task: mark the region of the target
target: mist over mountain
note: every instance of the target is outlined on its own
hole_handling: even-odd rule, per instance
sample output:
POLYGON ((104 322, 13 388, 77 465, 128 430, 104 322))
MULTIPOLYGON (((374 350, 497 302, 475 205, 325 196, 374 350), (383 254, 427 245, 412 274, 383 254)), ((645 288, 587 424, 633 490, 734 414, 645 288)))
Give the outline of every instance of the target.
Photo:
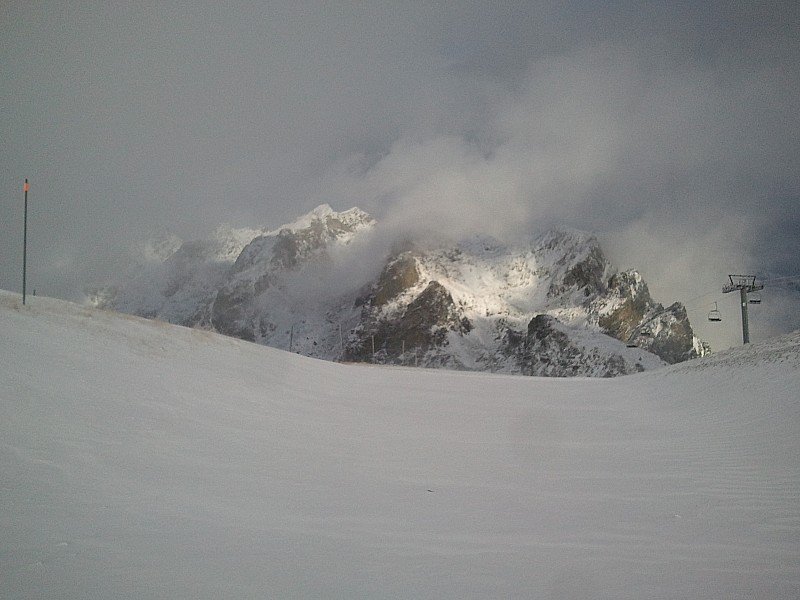
POLYGON ((235 337, 321 359, 550 376, 616 376, 650 369, 703 355, 709 348, 695 336, 683 305, 677 302, 665 308, 651 297, 647 284, 636 270, 618 272, 606 258, 595 235, 564 227, 511 244, 489 237, 472 236, 458 241, 445 236, 404 236, 383 227, 358 207, 337 213, 328 205, 323 205, 278 229, 218 227, 208 240, 183 241, 169 235, 143 243, 138 259, 116 280, 87 289, 87 301, 92 305, 184 325, 206 328, 235 337))

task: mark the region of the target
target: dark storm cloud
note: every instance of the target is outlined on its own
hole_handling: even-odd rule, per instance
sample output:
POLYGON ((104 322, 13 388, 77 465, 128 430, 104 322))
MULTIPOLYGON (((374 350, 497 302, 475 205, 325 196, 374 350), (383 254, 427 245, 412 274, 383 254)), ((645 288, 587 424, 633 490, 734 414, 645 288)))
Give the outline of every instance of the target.
MULTIPOLYGON (((110 254, 162 228, 187 237, 203 236, 219 223, 278 225, 324 201, 342 209, 358 204, 399 232, 432 229, 456 236, 479 231, 503 237, 564 224, 597 231, 618 266, 641 268, 659 300, 686 300, 717 289, 731 270, 763 270, 784 275, 800 273, 799 202, 798 9, 790 2, 476 2, 442 3, 354 2, 76 2, 59 3, 5 2, 0 8, 0 112, 2 202, 0 288, 19 289, 21 180, 31 178, 31 278, 45 294, 77 298, 83 285, 108 270, 110 254)), ((732 327, 714 345, 733 343, 737 331, 732 327)))

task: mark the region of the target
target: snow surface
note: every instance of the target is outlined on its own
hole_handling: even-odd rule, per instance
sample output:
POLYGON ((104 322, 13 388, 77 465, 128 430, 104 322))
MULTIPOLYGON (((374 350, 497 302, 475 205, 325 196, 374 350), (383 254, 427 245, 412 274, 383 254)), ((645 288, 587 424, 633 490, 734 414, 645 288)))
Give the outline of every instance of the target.
POLYGON ((18 295, 0 291, 0 598, 74 599, 143 598, 800 598, 800 333, 642 374, 614 379, 544 379, 472 373, 340 365, 307 358, 209 333, 36 297, 23 307, 18 295))

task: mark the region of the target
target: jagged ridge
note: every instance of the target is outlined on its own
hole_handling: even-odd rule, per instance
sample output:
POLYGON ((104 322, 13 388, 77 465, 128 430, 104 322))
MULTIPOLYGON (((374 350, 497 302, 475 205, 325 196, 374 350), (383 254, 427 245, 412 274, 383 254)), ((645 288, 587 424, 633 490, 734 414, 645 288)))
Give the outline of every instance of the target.
MULTIPOLYGON (((618 274, 605 257, 594 235, 571 229, 555 229, 534 240, 510 246, 488 238, 474 238, 458 243, 408 243, 390 254, 380 275, 342 292, 314 283, 333 267, 359 273, 359 264, 336 265, 336 251, 375 230, 375 220, 357 208, 338 213, 325 204, 292 223, 275 230, 218 228, 211 241, 185 242, 160 262, 151 250, 149 260, 122 283, 95 291, 95 304, 187 325, 208 327, 233 336, 329 360, 350 360, 554 376, 617 376, 682 361, 704 353, 707 348, 695 338, 683 307, 677 303, 665 309, 653 300, 641 276, 633 270, 618 274)), ((158 244, 160 257, 173 242, 158 244)))

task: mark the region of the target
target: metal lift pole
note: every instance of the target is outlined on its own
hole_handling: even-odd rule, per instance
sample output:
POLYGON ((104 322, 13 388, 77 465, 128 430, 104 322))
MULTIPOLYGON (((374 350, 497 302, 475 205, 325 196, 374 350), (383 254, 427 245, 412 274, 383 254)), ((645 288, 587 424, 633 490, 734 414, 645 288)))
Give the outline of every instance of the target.
POLYGON ((23 259, 22 294, 22 304, 25 305, 26 301, 26 282, 27 260, 27 224, 28 202, 28 180, 26 177, 24 184, 24 221, 23 244, 23 259))
POLYGON ((742 315, 742 323, 743 343, 746 344, 750 343, 749 331, 748 308, 748 301, 747 294, 756 291, 763 289, 764 285, 756 282, 756 276, 752 275, 729 275, 730 283, 723 286, 722 293, 728 293, 738 290, 740 293, 740 299, 742 315))
POLYGON ((743 344, 747 344, 750 343, 749 334, 748 307, 747 291, 746 291, 745 287, 740 287, 740 292, 742 320, 742 324, 743 344))

